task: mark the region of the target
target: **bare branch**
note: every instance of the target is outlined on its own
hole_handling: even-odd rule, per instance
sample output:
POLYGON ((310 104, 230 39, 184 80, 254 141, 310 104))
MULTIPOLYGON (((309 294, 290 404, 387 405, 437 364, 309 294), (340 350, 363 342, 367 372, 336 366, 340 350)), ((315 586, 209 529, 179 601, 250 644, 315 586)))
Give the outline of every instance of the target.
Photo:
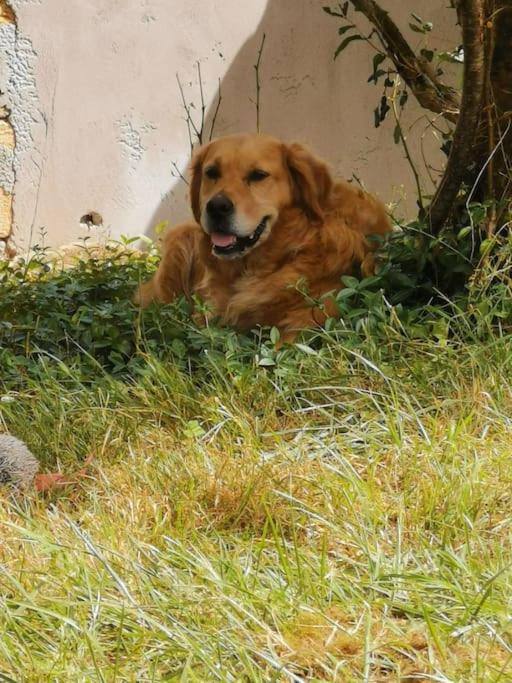
POLYGON ((175 161, 172 161, 171 164, 175 172, 171 172, 174 177, 179 177, 185 184, 189 185, 189 181, 183 174, 180 170, 175 161))
POLYGON ((187 103, 185 97, 182 85, 178 74, 176 74, 176 78, 178 85, 182 101, 186 116, 186 121, 188 133, 190 148, 191 153, 194 147, 194 142, 192 134, 192 128, 197 136, 197 130, 192 119, 190 111, 190 107, 187 103))
POLYGON ((375 0, 350 0, 355 10, 363 13, 374 27, 387 54, 394 64, 399 74, 408 86, 422 107, 441 114, 449 121, 456 123, 460 106, 459 99, 455 90, 440 82, 427 61, 417 56, 411 48, 396 25, 385 10, 380 7, 375 0))
POLYGON ((428 217, 432 231, 437 232, 443 227, 455 200, 465 174, 474 156, 474 145, 483 102, 485 73, 485 56, 483 36, 484 13, 483 0, 459 0, 457 8, 462 26, 464 54, 464 79, 461 109, 454 135, 450 154, 443 177, 437 189, 429 209, 428 217))
POLYGON ((204 96, 202 79, 200 63, 201 62, 197 61, 198 78, 200 94, 201 108, 201 115, 199 131, 198 136, 198 140, 199 144, 203 144, 203 139, 205 120, 206 103, 205 102, 204 96))
POLYGON ((391 101, 393 114, 395 121, 395 128, 398 132, 399 139, 403 147, 405 155, 413 174, 416 185, 418 197, 418 205, 421 213, 423 214, 424 210, 422 190, 419 175, 412 158, 406 138, 403 132, 396 103, 398 87, 398 82, 395 86, 391 101))
POLYGON ((221 93, 221 83, 219 78, 218 83, 218 94, 216 107, 212 118, 210 130, 209 135, 209 141, 211 141, 213 136, 216 122, 221 103, 222 98, 221 93))
POLYGON ((260 92, 261 88, 260 84, 259 71, 262 54, 266 37, 266 33, 263 33, 262 39, 258 53, 257 61, 255 65, 254 65, 256 81, 256 129, 258 133, 260 130, 260 92))

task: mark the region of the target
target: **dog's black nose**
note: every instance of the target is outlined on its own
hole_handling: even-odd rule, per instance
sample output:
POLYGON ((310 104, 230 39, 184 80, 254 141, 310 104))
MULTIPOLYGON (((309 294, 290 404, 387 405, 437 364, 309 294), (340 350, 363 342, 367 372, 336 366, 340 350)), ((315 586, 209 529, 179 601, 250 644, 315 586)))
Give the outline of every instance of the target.
POLYGON ((213 197, 207 202, 206 207, 207 213, 213 218, 222 218, 226 217, 232 213, 234 208, 233 202, 223 193, 219 193, 213 197))

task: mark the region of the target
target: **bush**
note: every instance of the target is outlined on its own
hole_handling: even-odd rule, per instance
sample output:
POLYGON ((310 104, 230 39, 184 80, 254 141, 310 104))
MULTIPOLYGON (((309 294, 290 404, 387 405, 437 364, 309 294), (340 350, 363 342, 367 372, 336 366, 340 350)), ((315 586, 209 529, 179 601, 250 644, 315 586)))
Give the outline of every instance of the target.
POLYGON ((28 260, 0 263, 0 358, 4 384, 19 385, 43 372, 66 373, 66 367, 79 368, 84 381, 108 374, 130 374, 142 372, 148 353, 161 359, 170 358, 191 370, 206 366, 211 373, 220 362, 227 371, 236 375, 253 366, 273 367, 278 374, 296 371, 297 357, 318 354, 326 342, 358 346, 363 338, 382 352, 386 342, 395 343, 412 338, 480 337, 508 328, 512 314, 510 271, 512 239, 495 239, 485 246, 485 259, 470 279, 471 271, 480 258, 472 243, 470 227, 461 229, 458 235, 448 232, 433 238, 417 222, 385 238, 379 249, 381 265, 375 276, 363 279, 343 277, 344 288, 337 295, 341 319, 328 319, 324 331, 306 331, 297 344, 276 351, 275 344, 279 338, 278 330, 260 329, 247 336, 214 326, 199 327, 193 322, 189 304, 183 300, 167 306, 153 306, 142 312, 130 302, 134 289, 155 270, 158 259, 156 253, 129 255, 111 246, 103 257, 92 256, 78 260, 72 267, 58 266, 44 250, 39 250, 28 260))

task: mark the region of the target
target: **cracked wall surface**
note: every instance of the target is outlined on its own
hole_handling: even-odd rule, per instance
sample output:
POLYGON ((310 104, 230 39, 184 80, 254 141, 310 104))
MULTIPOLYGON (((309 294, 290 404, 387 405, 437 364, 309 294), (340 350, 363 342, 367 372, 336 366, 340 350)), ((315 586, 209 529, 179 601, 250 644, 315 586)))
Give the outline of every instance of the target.
POLYGON ((5 239, 11 237, 18 227, 20 232, 33 230, 37 213, 38 193, 37 179, 43 172, 42 165, 43 155, 40 144, 41 136, 37 134, 38 129, 48 129, 45 114, 40 108, 35 71, 35 66, 38 56, 33 48, 31 39, 25 35, 19 25, 20 12, 29 7, 41 6, 43 0, 0 0, 0 89, 1 93, 0 140, 0 236, 5 239))
MULTIPOLYGON (((7 239, 11 234, 13 214, 12 210, 14 181, 15 176, 14 169, 14 157, 15 139, 14 130, 10 121, 9 109, 4 101, 8 77, 5 65, 0 67, 0 201, 0 239, 7 239)), ((4 0, 0 0, 0 35, 5 36, 5 40, 8 44, 13 40, 15 28, 15 15, 13 10, 4 0)))
MULTIPOLYGON (((254 67, 263 33, 267 35, 261 63, 261 131, 308 144, 343 177, 357 176, 369 189, 376 190, 386 201, 403 199, 397 215, 414 211, 414 182, 400 146, 394 145, 392 117, 376 130, 373 125, 373 111, 380 99, 381 87, 368 84, 373 54, 364 42, 354 43, 334 62, 333 54, 339 42, 337 22, 323 12, 319 0, 252 0, 241 7, 240 1, 169 0, 9 0, 0 0, 0 187, 0 236, 8 231, 12 217, 13 240, 21 249, 40 242, 57 246, 80 238, 148 234, 162 221, 177 222, 190 218, 186 184, 182 179, 190 158, 190 142, 177 75, 197 126, 202 115, 196 63, 200 61, 204 99, 206 138, 213 122, 219 79, 223 98, 214 126, 217 135, 256 129, 254 67)), ((459 40, 453 11, 447 9, 445 0, 414 0, 415 11, 435 24, 430 45, 444 50, 453 48, 459 40)), ((403 127, 416 126, 408 142, 420 168, 424 152, 434 167, 443 165, 437 141, 424 136, 420 109, 410 101, 403 127)), ((425 39, 409 31, 410 11, 402 0, 381 0, 414 45, 425 39)), ((423 172, 424 190, 430 191, 427 175, 423 172)))

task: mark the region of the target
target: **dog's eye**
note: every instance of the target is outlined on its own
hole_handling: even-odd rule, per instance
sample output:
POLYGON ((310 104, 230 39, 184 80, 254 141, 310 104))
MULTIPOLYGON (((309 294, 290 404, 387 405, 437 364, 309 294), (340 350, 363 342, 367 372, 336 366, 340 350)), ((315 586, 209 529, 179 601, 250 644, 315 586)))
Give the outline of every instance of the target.
POLYGON ((263 180, 269 176, 269 173, 266 172, 260 169, 255 169, 248 174, 247 179, 248 183, 255 182, 259 182, 263 180))
POLYGON ((215 166, 211 166, 207 168, 206 167, 205 174, 210 179, 214 180, 218 179, 220 176, 220 170, 215 166))

